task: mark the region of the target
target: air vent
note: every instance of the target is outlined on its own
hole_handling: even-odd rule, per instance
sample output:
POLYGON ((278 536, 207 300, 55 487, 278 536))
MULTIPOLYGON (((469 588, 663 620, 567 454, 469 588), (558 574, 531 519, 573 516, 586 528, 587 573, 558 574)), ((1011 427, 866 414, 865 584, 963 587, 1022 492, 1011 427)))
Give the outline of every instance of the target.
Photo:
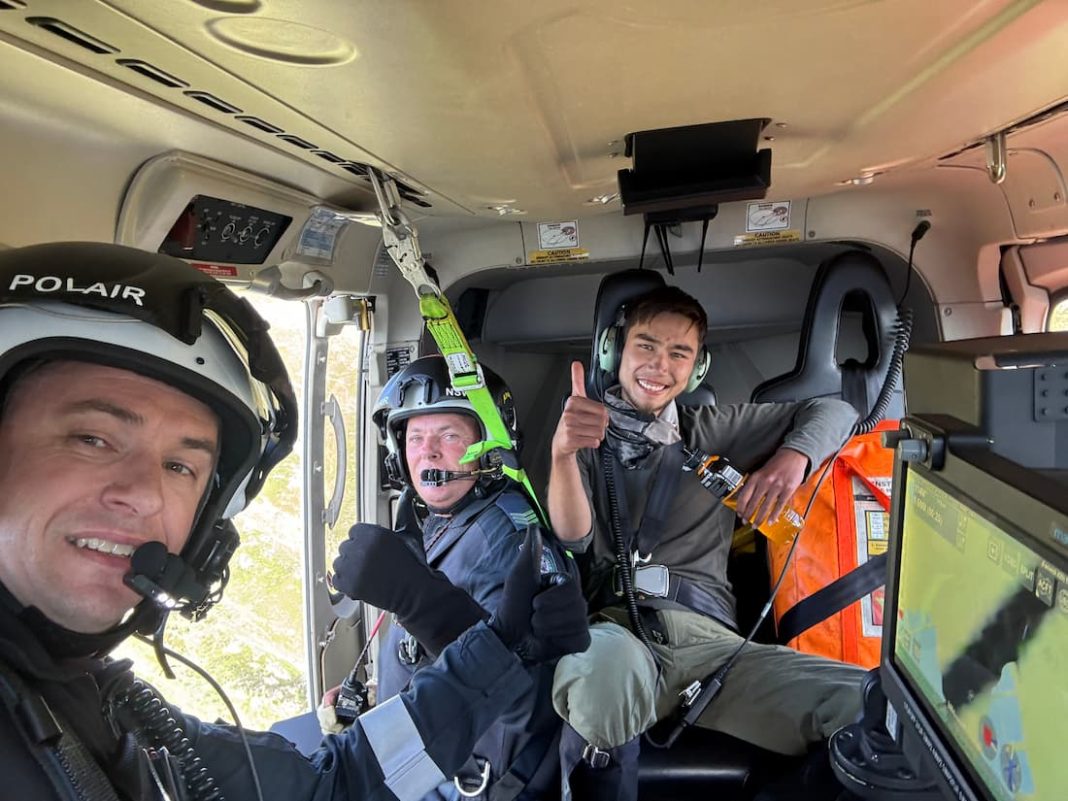
POLYGON ((209 93, 197 90, 192 91, 185 91, 185 95, 202 103, 220 112, 227 114, 241 113, 241 109, 209 93))
POLYGON ((401 195, 420 196, 424 194, 424 193, 398 180, 396 182, 398 191, 401 195))
POLYGON ((146 62, 134 59, 118 59, 117 63, 134 71, 141 75, 170 88, 184 88, 189 86, 188 83, 146 62))
POLYGON ((339 165, 341 168, 355 175, 362 176, 367 176, 369 172, 369 169, 367 165, 361 163, 348 161, 349 162, 344 162, 339 165))
POLYGON ((32 25, 38 27, 92 52, 98 54, 106 54, 119 52, 118 48, 112 46, 74 27, 54 18, 44 17, 29 17, 25 20, 32 25))
POLYGON ((0 0, 0 11, 21 9, 25 8, 25 3, 20 0, 0 0))
POLYGON ((417 206, 424 208, 430 208, 431 204, 425 200, 425 193, 422 192, 402 182, 396 181, 399 196, 403 199, 417 206))
POLYGON ((399 194, 401 198, 413 204, 422 208, 431 208, 432 204, 419 196, 401 191, 399 194))
POLYGON ((343 160, 341 157, 331 152, 323 150, 314 150, 313 154, 324 160, 334 164, 340 164, 343 160))
POLYGON ((294 135, 288 134, 281 134, 278 138, 290 144, 302 149, 311 150, 317 148, 314 144, 294 135))
POLYGON ((237 116, 236 119, 261 131, 271 134, 280 134, 284 130, 257 117, 244 116, 237 116))

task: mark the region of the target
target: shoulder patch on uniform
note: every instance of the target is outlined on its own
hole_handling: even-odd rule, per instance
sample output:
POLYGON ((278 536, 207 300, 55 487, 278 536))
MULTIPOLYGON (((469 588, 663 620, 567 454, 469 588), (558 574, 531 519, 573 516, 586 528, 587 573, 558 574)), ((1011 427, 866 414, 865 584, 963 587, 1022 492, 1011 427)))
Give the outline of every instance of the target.
POLYGON ((529 526, 539 524, 538 516, 524 496, 514 492, 504 492, 497 498, 496 504, 510 519, 517 529, 524 529, 529 526))

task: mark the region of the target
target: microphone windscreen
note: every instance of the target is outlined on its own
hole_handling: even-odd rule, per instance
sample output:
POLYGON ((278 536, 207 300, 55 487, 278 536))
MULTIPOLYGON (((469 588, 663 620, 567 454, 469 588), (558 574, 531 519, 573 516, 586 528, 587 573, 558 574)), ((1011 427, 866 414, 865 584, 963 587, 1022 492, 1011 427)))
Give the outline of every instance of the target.
POLYGON ((136 549, 131 557, 131 572, 156 579, 163 575, 167 562, 167 550, 165 545, 158 541, 151 541, 143 544, 136 549))

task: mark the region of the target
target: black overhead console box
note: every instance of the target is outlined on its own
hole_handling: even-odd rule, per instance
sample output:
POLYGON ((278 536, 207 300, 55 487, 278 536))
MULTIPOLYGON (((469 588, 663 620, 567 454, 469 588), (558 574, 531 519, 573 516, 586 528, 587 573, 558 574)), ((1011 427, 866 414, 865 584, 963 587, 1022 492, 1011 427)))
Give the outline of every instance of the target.
POLYGON ((760 135, 770 119, 754 118, 629 133, 625 138, 625 155, 633 158, 633 168, 620 170, 617 177, 624 213, 654 215, 665 212, 679 222, 713 217, 718 203, 764 198, 770 185, 771 151, 767 149, 757 150, 760 135))

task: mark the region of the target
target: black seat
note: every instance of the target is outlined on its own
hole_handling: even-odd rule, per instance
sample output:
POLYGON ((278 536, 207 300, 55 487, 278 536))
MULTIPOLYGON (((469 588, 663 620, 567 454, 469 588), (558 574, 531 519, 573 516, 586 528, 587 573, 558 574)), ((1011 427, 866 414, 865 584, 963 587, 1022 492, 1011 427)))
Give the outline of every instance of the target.
POLYGON ((652 270, 630 269, 606 275, 600 283, 594 309, 594 328, 589 371, 586 378, 587 392, 591 397, 602 398, 605 390, 617 383, 617 373, 604 371, 599 368, 599 346, 604 331, 618 322, 623 308, 627 303, 652 290, 665 285, 662 275, 652 270))
MULTIPOLYGON (((723 801, 738 801, 749 798, 769 777, 784 773, 795 760, 759 749, 741 740, 719 732, 695 727, 684 732, 670 749, 657 749, 643 741, 639 765, 639 801, 688 801, 692 799, 723 801)), ((659 734, 665 725, 661 724, 653 730, 659 734)))
POLYGON ((676 399, 676 403, 682 406, 711 406, 716 404, 716 393, 713 387, 707 383, 703 383, 692 391, 680 394, 676 399))
POLYGON ((899 318, 890 283, 880 263, 869 253, 853 250, 838 255, 821 264, 814 279, 803 320, 797 363, 792 371, 761 383, 751 395, 754 402, 789 401, 823 397, 838 398, 850 402, 864 419, 871 411, 889 375, 896 385, 884 415, 890 418, 900 417, 904 411, 904 400, 899 371, 891 372, 894 343, 899 331, 899 318), (841 330, 843 312, 861 312, 863 333, 869 354, 864 363, 851 358, 839 364, 837 353, 841 330))
MULTIPOLYGON (((616 373, 603 371, 599 367, 599 344, 605 329, 617 323, 624 306, 642 294, 665 285, 662 275, 652 270, 631 269, 606 275, 601 282, 595 304, 594 321, 594 336, 591 349, 591 366, 586 379, 588 393, 592 397, 601 397, 604 390, 614 385, 619 377, 616 373)), ((676 399, 678 404, 685 406, 713 405, 717 402, 714 388, 706 381, 692 391, 681 395, 676 399)))

